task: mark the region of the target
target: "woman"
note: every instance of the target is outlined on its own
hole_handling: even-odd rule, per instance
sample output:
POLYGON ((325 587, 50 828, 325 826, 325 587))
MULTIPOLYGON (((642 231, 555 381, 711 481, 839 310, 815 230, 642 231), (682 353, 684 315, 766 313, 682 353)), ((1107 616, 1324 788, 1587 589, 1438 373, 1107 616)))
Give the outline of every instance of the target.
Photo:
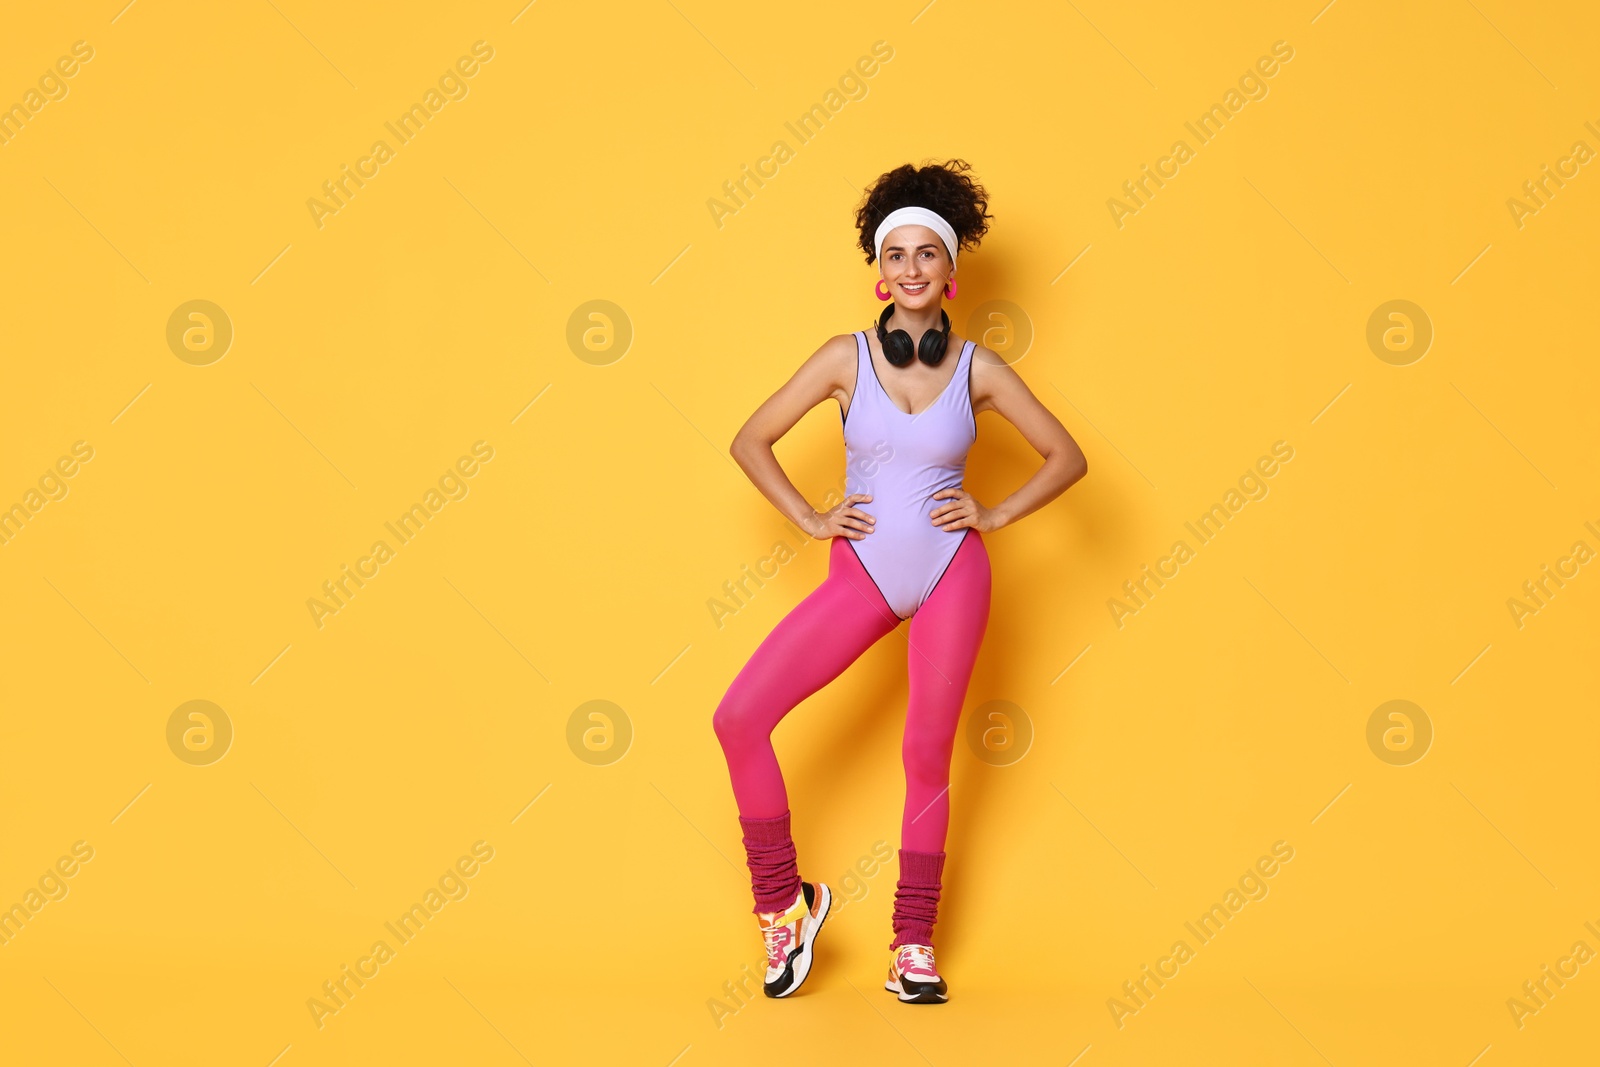
POLYGON ((948 985, 936 970, 931 936, 939 899, 948 819, 949 767, 962 704, 988 619, 991 577, 983 535, 1041 508, 1086 474, 1086 458, 1069 433, 996 353, 952 333, 942 297, 955 297, 956 252, 976 246, 987 228, 987 194, 954 159, 944 165, 900 166, 877 179, 856 212, 866 262, 879 262, 878 298, 889 301, 874 330, 832 337, 750 418, 734 438, 731 453, 761 492, 793 523, 830 544, 828 577, 773 629, 732 683, 713 716, 738 807, 759 924, 767 947, 766 996, 783 998, 798 989, 811 969, 813 942, 831 907, 829 887, 800 880, 790 833, 788 800, 770 737, 783 715, 846 669, 870 646, 909 617, 909 698, 903 745, 906 790, 887 988, 909 1003, 943 1003, 948 985), (826 512, 815 511, 784 474, 771 448, 809 409, 831 397, 839 400, 847 454, 846 497, 826 512), (1045 459, 1038 471, 1013 494, 991 509, 962 488, 966 457, 981 410, 1006 417, 1045 459))

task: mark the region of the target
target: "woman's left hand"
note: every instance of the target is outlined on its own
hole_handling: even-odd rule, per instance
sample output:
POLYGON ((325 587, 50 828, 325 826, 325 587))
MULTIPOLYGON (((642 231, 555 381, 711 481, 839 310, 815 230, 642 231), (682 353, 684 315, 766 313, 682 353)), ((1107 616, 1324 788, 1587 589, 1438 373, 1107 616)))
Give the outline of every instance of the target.
POLYGON ((939 491, 933 495, 933 500, 946 499, 950 501, 931 512, 932 523, 943 530, 951 531, 971 527, 983 532, 989 532, 1001 526, 994 512, 980 504, 970 493, 961 488, 951 487, 939 491))

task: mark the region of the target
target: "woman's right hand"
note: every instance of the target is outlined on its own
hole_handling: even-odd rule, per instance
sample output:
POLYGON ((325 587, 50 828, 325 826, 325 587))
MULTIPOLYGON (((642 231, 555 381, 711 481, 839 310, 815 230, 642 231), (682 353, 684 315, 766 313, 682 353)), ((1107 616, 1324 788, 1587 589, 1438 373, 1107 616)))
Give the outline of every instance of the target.
POLYGON ((854 506, 858 502, 872 500, 871 494, 852 494, 827 512, 814 512, 808 525, 808 532, 816 539, 827 539, 841 535, 853 540, 860 540, 873 531, 874 517, 854 506))

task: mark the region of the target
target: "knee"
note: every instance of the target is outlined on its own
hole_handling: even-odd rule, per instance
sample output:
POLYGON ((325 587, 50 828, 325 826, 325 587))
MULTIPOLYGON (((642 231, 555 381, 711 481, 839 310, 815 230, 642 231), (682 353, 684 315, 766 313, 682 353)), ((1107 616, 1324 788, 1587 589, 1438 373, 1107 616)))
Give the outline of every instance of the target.
POLYGON ((906 765, 906 781, 915 782, 919 785, 943 785, 950 781, 950 757, 955 746, 955 736, 918 736, 914 732, 901 745, 901 759, 906 765))
POLYGON ((907 780, 915 784, 941 787, 948 783, 949 771, 953 745, 944 739, 906 739, 902 753, 907 780))
POLYGON ((720 743, 725 750, 739 747, 753 740, 758 732, 753 715, 736 700, 725 697, 712 716, 713 729, 720 743))
POLYGON ((712 717, 712 727, 720 743, 726 748, 732 739, 737 726, 737 715, 724 702, 717 707, 712 717))

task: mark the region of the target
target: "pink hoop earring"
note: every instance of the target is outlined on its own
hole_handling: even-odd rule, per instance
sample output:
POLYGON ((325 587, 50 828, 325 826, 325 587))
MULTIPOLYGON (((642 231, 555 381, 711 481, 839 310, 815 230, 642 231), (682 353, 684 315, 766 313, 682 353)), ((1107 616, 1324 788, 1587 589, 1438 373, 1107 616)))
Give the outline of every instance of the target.
POLYGON ((945 296, 948 298, 954 298, 958 290, 958 286, 953 276, 948 282, 945 288, 945 296))
POLYGON ((889 292, 883 291, 883 279, 880 278, 875 284, 874 293, 880 301, 886 301, 890 299, 891 295, 889 292))

